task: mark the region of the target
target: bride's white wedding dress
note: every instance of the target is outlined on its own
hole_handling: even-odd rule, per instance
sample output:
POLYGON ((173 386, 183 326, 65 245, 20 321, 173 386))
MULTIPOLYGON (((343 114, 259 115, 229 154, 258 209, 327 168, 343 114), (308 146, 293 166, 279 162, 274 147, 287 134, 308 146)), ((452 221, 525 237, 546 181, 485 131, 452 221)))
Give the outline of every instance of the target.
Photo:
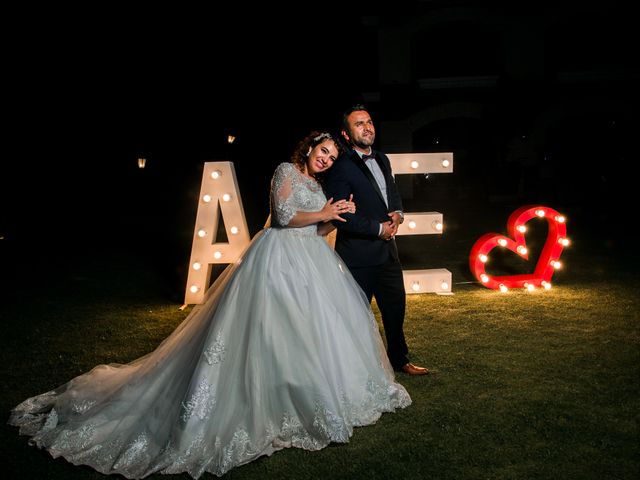
POLYGON ((165 474, 187 472, 196 479, 206 471, 220 476, 230 469, 289 446, 317 451, 332 442, 348 442, 355 426, 373 424, 383 413, 410 405, 411 400, 405 389, 396 382, 369 304, 344 264, 317 232, 317 225, 290 229, 286 226, 297 211, 319 211, 327 201, 318 183, 300 173, 291 163, 282 163, 275 172, 271 192, 272 226, 258 233, 239 261, 227 267, 209 290, 204 304, 198 306, 156 350, 130 363, 100 365, 56 389, 28 399, 13 409, 8 423, 20 427, 20 433, 31 436, 30 442, 75 464, 86 464, 105 474, 118 473, 130 478, 140 478, 156 472, 165 474))

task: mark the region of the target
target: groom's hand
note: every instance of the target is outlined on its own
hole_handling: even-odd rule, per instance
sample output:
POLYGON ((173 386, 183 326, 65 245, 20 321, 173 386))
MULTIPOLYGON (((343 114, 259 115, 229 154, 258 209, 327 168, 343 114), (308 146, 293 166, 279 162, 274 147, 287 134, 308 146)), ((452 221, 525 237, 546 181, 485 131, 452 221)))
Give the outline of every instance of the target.
POLYGON ((403 217, 397 212, 389 212, 388 215, 395 226, 396 230, 402 222, 403 221, 403 217))
POLYGON ((382 231, 379 237, 386 241, 393 239, 397 231, 397 226, 391 221, 387 221, 389 222, 385 222, 381 223, 382 227, 382 231))

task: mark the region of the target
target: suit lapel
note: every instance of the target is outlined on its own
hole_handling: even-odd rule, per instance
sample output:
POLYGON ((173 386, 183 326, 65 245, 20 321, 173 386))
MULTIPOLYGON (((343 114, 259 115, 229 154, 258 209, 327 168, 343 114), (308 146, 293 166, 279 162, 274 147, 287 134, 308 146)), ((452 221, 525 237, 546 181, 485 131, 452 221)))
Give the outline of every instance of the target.
MULTIPOLYGON (((352 153, 351 159, 360 169, 370 182, 373 188, 382 202, 386 207, 386 203, 383 196, 378 184, 370 170, 365 163, 360 157, 355 150, 352 153)), ((376 154, 376 161, 380 166, 380 162, 378 159, 376 154)), ((384 170, 381 165, 380 167, 383 173, 384 170)))

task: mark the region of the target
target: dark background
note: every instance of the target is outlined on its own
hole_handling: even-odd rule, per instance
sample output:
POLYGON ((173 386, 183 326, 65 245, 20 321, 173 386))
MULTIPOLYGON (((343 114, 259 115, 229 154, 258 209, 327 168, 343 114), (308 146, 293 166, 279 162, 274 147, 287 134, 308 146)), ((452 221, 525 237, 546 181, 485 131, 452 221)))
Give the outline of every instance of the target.
MULTIPOLYGON (((381 123, 401 115, 419 95, 411 89, 380 84, 378 77, 378 28, 402 28, 412 16, 443 8, 478 8, 478 2, 410 1, 381 7, 360 3, 303 5, 287 11, 280 4, 219 6, 200 9, 106 5, 101 8, 44 7, 6 11, 3 108, 5 145, 0 177, 0 258, 5 286, 13 286, 26 266, 126 251, 149 259, 179 298, 182 294, 204 161, 233 160, 251 233, 258 231, 268 214, 268 184, 275 166, 288 159, 295 142, 312 129, 337 129, 344 107, 368 99, 381 137, 381 123), (146 169, 137 168, 137 157, 147 158, 146 169), (235 144, 227 144, 227 134, 237 135, 235 144)), ((628 101, 629 109, 614 117, 568 119, 550 142, 550 157, 566 159, 560 171, 564 196, 540 184, 535 194, 514 201, 553 201, 554 208, 568 207, 592 222, 585 230, 596 236, 616 231, 616 236, 628 237, 626 215, 635 199, 637 54, 633 53, 631 15, 614 1, 591 7, 602 11, 602 29, 596 36, 581 23, 582 6, 576 8, 576 22, 561 34, 580 39, 577 50, 553 53, 553 58, 571 58, 582 70, 592 58, 615 75, 630 75, 626 83, 594 82, 558 87, 542 78, 542 87, 501 75, 496 87, 484 95, 496 131, 470 130, 466 123, 453 120, 435 125, 414 145, 417 151, 454 151, 459 162, 447 179, 417 180, 433 192, 427 199, 406 199, 448 214, 454 225, 456 208, 489 203, 487 194, 475 196, 472 187, 455 196, 451 191, 478 182, 486 190, 509 183, 477 163, 464 162, 466 154, 497 165, 513 137, 526 130, 530 111, 551 97, 579 102, 596 96, 601 103, 628 101)), ((482 76, 493 66, 475 61, 473 26, 464 41, 440 31, 426 32, 423 42, 439 42, 438 57, 426 59, 424 65, 438 64, 440 73, 453 76, 472 71, 482 76)), ((573 11, 570 4, 511 6, 497 2, 480 2, 482 7, 537 21, 544 17, 573 11)), ((437 91, 419 100, 429 105, 446 96, 461 102, 474 95, 474 90, 437 91)), ((602 242, 626 243, 611 235, 602 242)), ((502 228, 504 221, 487 229, 502 228)))
MULTIPOLYGON (((341 46, 345 29, 361 29, 357 16, 323 7, 314 12, 289 12, 298 20, 288 21, 270 7, 226 9, 209 12, 152 8, 146 11, 116 9, 94 12, 73 11, 21 12, 6 22, 17 22, 9 54, 5 95, 6 141, 12 146, 3 163, 3 192, 11 192, 10 210, 20 209, 10 223, 21 218, 24 206, 42 211, 55 224, 67 209, 104 207, 108 212, 131 206, 130 196, 141 190, 141 182, 160 184, 160 205, 178 189, 197 188, 203 161, 234 160, 244 184, 264 185, 268 193, 268 176, 279 162, 286 161, 296 141, 311 129, 337 127, 343 106, 359 96, 359 82, 343 75, 350 61, 341 46), (148 159, 145 172, 137 171, 137 157, 148 159), (233 146, 227 144, 227 134, 238 136, 233 146)), ((375 38, 364 54, 375 77, 375 38)))

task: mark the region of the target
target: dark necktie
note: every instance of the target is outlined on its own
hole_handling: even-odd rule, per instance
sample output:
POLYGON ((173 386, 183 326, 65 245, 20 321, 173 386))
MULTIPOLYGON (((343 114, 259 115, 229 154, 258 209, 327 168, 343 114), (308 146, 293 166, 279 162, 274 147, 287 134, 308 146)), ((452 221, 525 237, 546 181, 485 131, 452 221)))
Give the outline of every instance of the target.
POLYGON ((362 156, 362 160, 365 162, 370 159, 375 159, 375 154, 371 153, 373 154, 365 154, 362 156))

